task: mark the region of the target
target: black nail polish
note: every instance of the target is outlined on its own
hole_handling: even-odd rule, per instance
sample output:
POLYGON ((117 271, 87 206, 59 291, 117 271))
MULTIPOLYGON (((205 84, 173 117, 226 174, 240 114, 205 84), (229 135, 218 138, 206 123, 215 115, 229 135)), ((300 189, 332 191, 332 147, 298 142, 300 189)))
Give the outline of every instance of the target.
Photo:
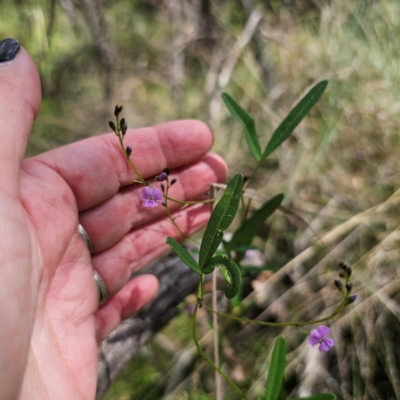
POLYGON ((13 60, 16 56, 20 48, 20 46, 19 42, 14 39, 10 38, 7 38, 1 41, 0 42, 0 63, 13 60))

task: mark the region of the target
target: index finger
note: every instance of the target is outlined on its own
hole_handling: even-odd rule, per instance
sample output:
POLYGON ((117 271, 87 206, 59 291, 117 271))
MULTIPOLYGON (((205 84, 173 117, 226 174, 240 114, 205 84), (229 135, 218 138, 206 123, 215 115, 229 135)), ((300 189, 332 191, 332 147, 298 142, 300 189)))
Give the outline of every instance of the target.
MULTIPOLYGON (((118 139, 115 134, 111 133, 91 138, 56 149, 30 159, 29 162, 38 162, 56 171, 71 188, 75 196, 79 211, 85 210, 101 203, 115 195, 121 187, 131 184, 136 177, 134 173, 129 166, 120 147, 118 139)), ((160 173, 165 168, 177 168, 196 161, 208 152, 212 146, 213 138, 210 128, 204 123, 194 120, 183 120, 165 123, 154 127, 149 127, 126 131, 124 142, 125 146, 130 145, 132 149, 131 159, 139 172, 145 179, 160 173)))

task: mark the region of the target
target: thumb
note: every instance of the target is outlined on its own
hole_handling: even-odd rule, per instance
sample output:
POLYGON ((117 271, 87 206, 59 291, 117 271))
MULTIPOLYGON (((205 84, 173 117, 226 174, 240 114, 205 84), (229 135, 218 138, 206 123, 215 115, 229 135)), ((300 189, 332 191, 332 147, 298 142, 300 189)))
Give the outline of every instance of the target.
POLYGON ((29 54, 19 44, 16 40, 8 38, 0 41, 0 187, 12 189, 12 193, 18 193, 19 175, 20 167, 23 160, 29 135, 34 121, 40 109, 41 97, 40 80, 36 66, 29 54))

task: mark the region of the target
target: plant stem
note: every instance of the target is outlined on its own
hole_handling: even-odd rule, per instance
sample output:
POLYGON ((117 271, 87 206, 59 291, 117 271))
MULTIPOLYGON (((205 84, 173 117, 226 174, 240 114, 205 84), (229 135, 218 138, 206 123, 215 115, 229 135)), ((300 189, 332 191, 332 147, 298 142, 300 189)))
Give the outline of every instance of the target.
POLYGON ((203 358, 204 360, 208 362, 210 366, 222 376, 230 385, 243 399, 248 400, 244 393, 240 389, 218 366, 214 364, 212 360, 206 355, 201 347, 197 337, 197 314, 200 302, 200 300, 202 305, 203 293, 203 286, 204 274, 203 274, 200 281, 196 303, 193 318, 192 332, 195 345, 199 353, 203 358))
POLYGON ((125 146, 124 146, 122 134, 118 131, 117 135, 122 149, 126 159, 127 159, 127 161, 135 173, 140 182, 147 186, 148 186, 148 184, 142 177, 130 159, 130 157, 126 152, 125 146))
MULTIPOLYGON (((165 203, 165 208, 168 216, 171 221, 171 222, 182 236, 183 237, 186 239, 191 241, 197 245, 198 245, 197 241, 193 239, 187 235, 183 232, 175 221, 175 220, 172 216, 171 211, 170 213, 169 207, 167 201, 165 203)), ((168 182, 164 196, 165 199, 169 199, 168 194, 169 189, 170 187, 168 182)))
POLYGON ((342 302, 338 307, 332 314, 327 317, 316 320, 310 321, 304 321, 281 323, 267 322, 252 320, 246 318, 236 317, 228 314, 217 312, 219 311, 214 310, 206 305, 204 306, 207 310, 220 316, 229 318, 235 320, 263 326, 282 327, 299 327, 303 326, 316 324, 320 323, 325 322, 336 316, 346 305, 349 296, 347 294, 342 302))
POLYGON ((181 204, 186 205, 190 205, 206 203, 211 203, 215 201, 215 199, 208 199, 196 201, 184 201, 175 199, 170 197, 166 195, 164 195, 164 197, 167 201, 168 200, 181 204))
POLYGON ((252 173, 251 177, 248 179, 244 185, 243 190, 244 192, 247 189, 254 178, 256 173, 261 165, 261 164, 263 160, 260 160, 257 164, 252 173))
MULTIPOLYGON (((214 359, 214 363, 218 366, 220 365, 219 358, 218 321, 218 315, 215 313, 212 314, 213 324, 213 331, 214 359)), ((212 274, 212 302, 214 310, 218 310, 217 297, 217 272, 215 268, 212 274)), ((216 400, 222 400, 221 383, 220 376, 218 372, 219 371, 215 371, 215 380, 216 396, 216 400)))

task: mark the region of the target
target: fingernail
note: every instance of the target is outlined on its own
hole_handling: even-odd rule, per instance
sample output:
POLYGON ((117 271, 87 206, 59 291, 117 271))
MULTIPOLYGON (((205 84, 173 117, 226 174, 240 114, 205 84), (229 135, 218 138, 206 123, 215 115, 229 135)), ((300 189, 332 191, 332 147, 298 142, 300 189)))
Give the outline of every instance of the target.
POLYGON ((4 62, 11 61, 15 58, 20 48, 20 46, 19 42, 14 39, 10 38, 7 38, 1 41, 0 42, 0 63, 4 62))

